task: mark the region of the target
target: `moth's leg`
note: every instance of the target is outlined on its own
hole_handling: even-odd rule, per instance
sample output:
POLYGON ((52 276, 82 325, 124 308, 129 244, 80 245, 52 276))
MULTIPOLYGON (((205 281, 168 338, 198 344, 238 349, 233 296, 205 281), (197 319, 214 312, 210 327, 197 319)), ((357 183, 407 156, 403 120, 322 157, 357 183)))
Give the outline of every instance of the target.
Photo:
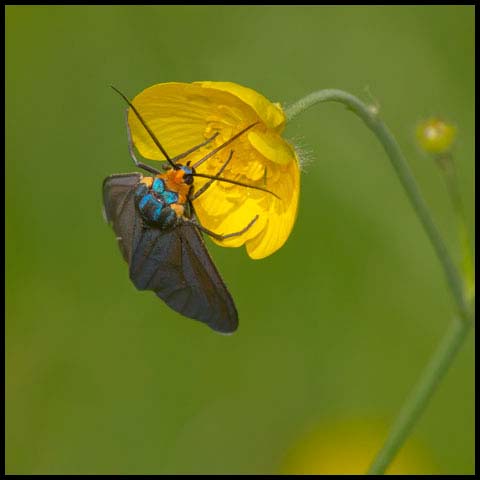
POLYGON ((192 199, 188 199, 189 211, 188 219, 196 217, 195 210, 195 209, 191 200, 192 199))
POLYGON ((223 235, 218 234, 209 230, 204 227, 194 219, 189 219, 185 220, 179 225, 189 225, 194 226, 206 234, 220 241, 229 238, 241 235, 247 231, 248 229, 252 227, 259 217, 257 214, 250 223, 246 227, 241 230, 237 232, 232 233, 223 235))

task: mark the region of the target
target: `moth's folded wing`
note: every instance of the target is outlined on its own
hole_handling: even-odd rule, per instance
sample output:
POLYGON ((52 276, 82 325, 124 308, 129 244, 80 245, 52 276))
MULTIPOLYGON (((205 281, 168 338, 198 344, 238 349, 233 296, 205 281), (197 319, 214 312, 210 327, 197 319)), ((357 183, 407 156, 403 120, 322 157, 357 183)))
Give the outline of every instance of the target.
POLYGON ((204 322, 214 330, 224 333, 233 333, 238 325, 238 315, 232 298, 220 276, 196 228, 192 226, 182 226, 166 233, 153 229, 144 229, 139 239, 130 264, 130 277, 137 288, 141 290, 152 290, 173 309, 185 316, 204 322))
POLYGON ((213 329, 225 333, 232 333, 238 328, 238 314, 233 300, 215 265, 208 252, 201 235, 195 227, 191 226, 181 227, 182 250, 183 254, 182 259, 183 271, 190 284, 191 296, 197 300, 191 303, 189 307, 194 314, 201 318, 213 329))
POLYGON ((142 224, 140 216, 136 209, 134 202, 134 194, 135 188, 143 176, 138 173, 131 173, 129 174, 121 174, 109 176, 104 180, 103 189, 104 215, 108 223, 111 224, 117 237, 122 254, 126 261, 130 264, 132 254, 138 241, 142 228, 142 224))

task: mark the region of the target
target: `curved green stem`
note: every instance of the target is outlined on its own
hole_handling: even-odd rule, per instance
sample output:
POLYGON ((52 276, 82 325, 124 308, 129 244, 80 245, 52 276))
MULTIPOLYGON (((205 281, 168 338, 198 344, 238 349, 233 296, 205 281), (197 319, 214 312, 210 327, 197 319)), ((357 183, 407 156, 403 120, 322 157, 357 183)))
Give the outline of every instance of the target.
POLYGON ((375 459, 368 473, 383 474, 405 441, 427 404, 436 387, 448 369, 465 338, 473 317, 473 311, 470 307, 464 292, 463 280, 452 260, 408 165, 394 137, 379 117, 377 109, 370 107, 351 94, 340 90, 326 89, 308 95, 286 109, 286 116, 289 121, 309 107, 321 102, 333 101, 341 103, 360 117, 379 140, 388 156, 431 243, 444 271, 448 285, 452 293, 459 312, 459 319, 454 319, 450 329, 425 369, 419 381, 408 398, 395 421, 384 445, 375 459))
POLYGON ((383 146, 411 202, 413 207, 423 226, 442 265, 450 288, 457 304, 461 318, 467 320, 469 316, 469 309, 463 294, 463 282, 448 252, 446 247, 418 188, 414 178, 397 142, 389 130, 379 117, 376 109, 371 108, 356 97, 344 91, 332 89, 328 89, 315 92, 305 97, 286 109, 287 120, 291 121, 296 116, 311 106, 321 102, 332 101, 343 103, 351 110, 358 115, 373 132, 383 146))
POLYGON ((469 330, 470 324, 454 318, 449 329, 425 368, 418 382, 410 393, 395 421, 391 428, 386 441, 370 467, 368 474, 383 474, 399 449, 403 444, 427 405, 437 386, 443 378, 462 344, 469 330))

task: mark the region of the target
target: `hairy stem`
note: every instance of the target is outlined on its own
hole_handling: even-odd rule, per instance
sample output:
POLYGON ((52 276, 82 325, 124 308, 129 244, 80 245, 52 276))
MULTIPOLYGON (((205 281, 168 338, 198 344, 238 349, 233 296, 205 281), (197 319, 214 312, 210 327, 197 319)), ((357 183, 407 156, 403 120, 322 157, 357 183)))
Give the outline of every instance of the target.
POLYGON ((449 254, 442 238, 435 224, 407 163, 395 139, 389 130, 379 117, 376 109, 371 108, 356 97, 344 91, 331 89, 318 91, 306 96, 289 107, 286 111, 287 118, 290 122, 294 117, 308 108, 320 102, 333 101, 342 103, 361 118, 378 139, 384 148, 405 190, 416 213, 420 220, 441 263, 447 279, 448 284, 454 296, 461 318, 467 320, 469 316, 469 309, 463 293, 463 282, 449 254))
POLYGON ((315 92, 301 99, 285 110, 289 121, 310 107, 318 103, 332 101, 341 103, 361 118, 381 143, 423 227, 442 266, 449 288, 453 295, 460 317, 454 319, 448 332, 427 365, 418 382, 408 397, 392 427, 383 447, 377 455, 368 473, 373 474, 383 474, 407 438, 428 403, 438 384, 444 376, 461 346, 472 322, 473 314, 465 295, 463 280, 454 264, 438 229, 422 196, 411 171, 396 140, 378 115, 378 110, 369 106, 351 94, 340 90, 328 89, 315 92))

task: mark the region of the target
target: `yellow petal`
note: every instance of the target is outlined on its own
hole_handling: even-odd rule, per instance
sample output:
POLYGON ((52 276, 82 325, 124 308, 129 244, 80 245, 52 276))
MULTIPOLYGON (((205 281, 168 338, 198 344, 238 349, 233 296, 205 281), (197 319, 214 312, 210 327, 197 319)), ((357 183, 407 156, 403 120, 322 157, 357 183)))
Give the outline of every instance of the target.
POLYGON ((250 140, 252 147, 268 159, 281 164, 287 164, 292 161, 293 152, 290 146, 279 137, 275 135, 261 134, 256 131, 248 132, 248 139, 250 140))
MULTIPOLYGON (((227 92, 211 90, 207 91, 199 85, 180 83, 166 83, 155 85, 145 90, 135 97, 132 102, 169 155, 173 157, 184 152, 207 138, 215 132, 208 128, 210 124, 217 122, 220 128, 229 124, 233 127, 239 124, 239 119, 244 119, 244 126, 259 120, 254 110, 237 98, 227 92)), ((154 160, 164 160, 164 157, 132 110, 130 109, 128 119, 134 144, 143 157, 154 160)))
POLYGON ((276 166, 270 162, 270 171, 275 167, 282 170, 272 177, 272 181, 267 180, 267 187, 278 195, 280 199, 260 191, 244 188, 226 186, 220 182, 215 182, 205 195, 198 198, 194 203, 196 211, 202 225, 208 224, 208 228, 220 234, 229 234, 242 230, 258 214, 259 218, 251 228, 241 236, 213 242, 225 247, 237 247, 245 243, 250 257, 254 259, 259 259, 270 255, 283 246, 290 234, 296 220, 300 187, 300 174, 297 161, 295 157, 293 162, 283 166, 276 166))
POLYGON ((260 259, 268 256, 283 246, 287 240, 293 228, 297 216, 300 184, 300 174, 297 162, 288 165, 288 169, 284 174, 280 176, 280 180, 275 184, 275 191, 281 198, 281 200, 274 199, 271 203, 269 210, 263 214, 267 221, 265 226, 261 233, 255 238, 246 242, 247 251, 250 257, 254 259, 260 259))
POLYGON ((231 82, 222 82, 202 81, 193 83, 204 86, 202 87, 225 91, 239 98, 246 104, 253 108, 262 121, 270 128, 275 129, 279 131, 283 130, 286 119, 285 115, 279 104, 272 103, 263 96, 254 90, 244 86, 231 82))

